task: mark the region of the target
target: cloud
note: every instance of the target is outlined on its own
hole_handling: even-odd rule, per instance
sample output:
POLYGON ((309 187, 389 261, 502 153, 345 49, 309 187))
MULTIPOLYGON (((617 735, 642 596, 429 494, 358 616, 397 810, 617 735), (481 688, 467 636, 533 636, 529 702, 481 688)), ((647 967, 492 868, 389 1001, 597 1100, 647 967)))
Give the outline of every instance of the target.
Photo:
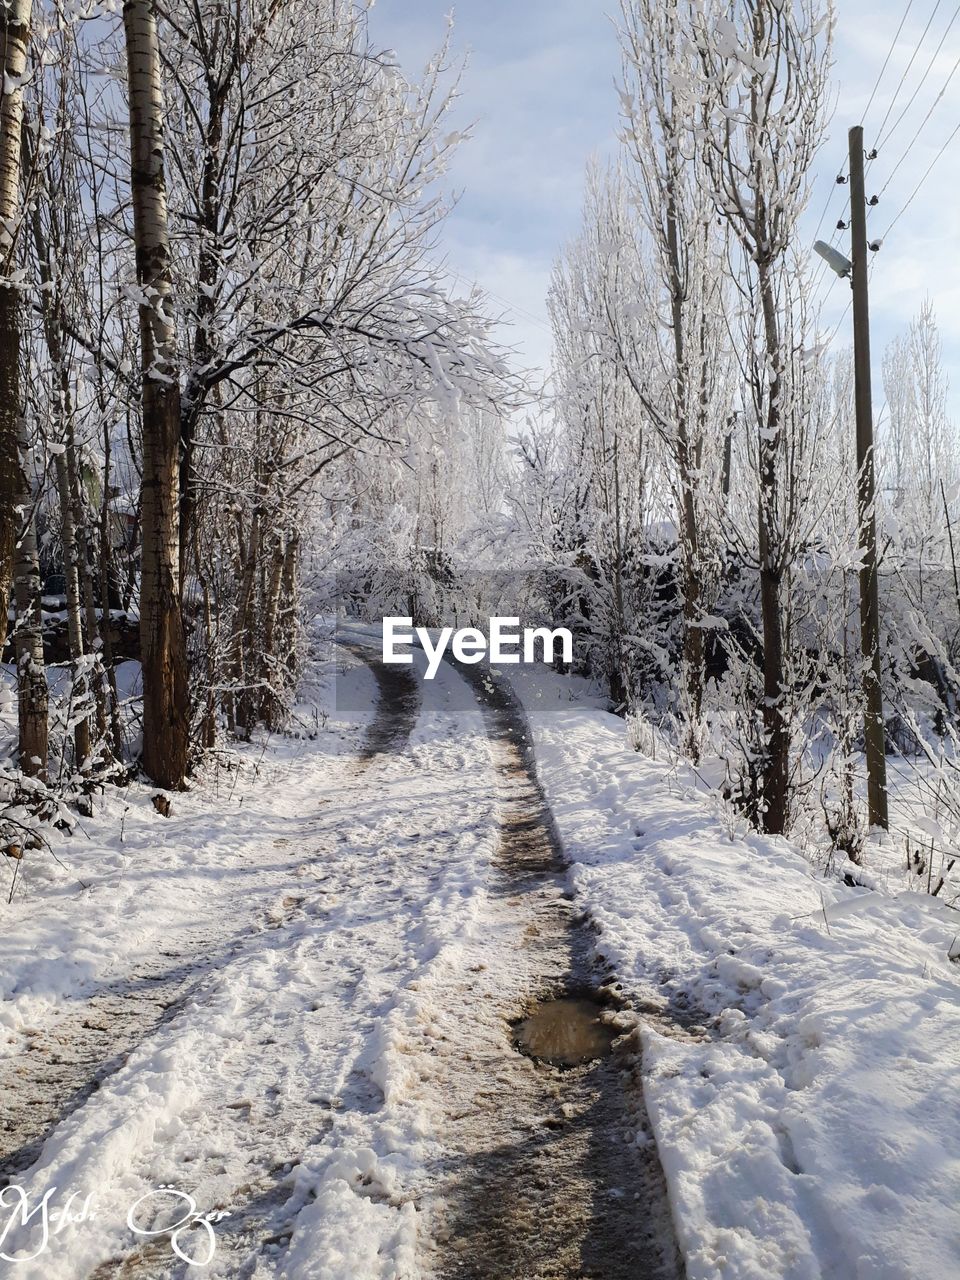
MULTIPOLYGON (((465 0, 455 12, 454 50, 470 53, 456 127, 476 120, 473 135, 457 155, 450 179, 464 193, 444 232, 443 247, 454 270, 486 287, 513 310, 513 336, 525 363, 547 365, 549 350, 544 303, 552 260, 578 229, 585 163, 592 154, 613 154, 618 113, 614 84, 619 68, 615 34, 606 13, 617 8, 615 0, 465 0)), ((891 1, 845 0, 839 7, 834 69, 836 109, 815 169, 812 198, 800 234, 812 246, 818 218, 831 197, 820 235, 830 236, 839 216, 846 218, 847 187, 836 187, 836 174, 846 172, 847 128, 864 117, 868 147, 876 141, 886 114, 888 132, 930 68, 911 106, 867 173, 870 193, 883 191, 880 203, 870 210, 870 235, 881 236, 905 204, 960 117, 960 69, 941 100, 936 101, 960 55, 960 27, 949 32, 931 66, 931 58, 951 18, 944 12, 920 43, 931 5, 909 17, 894 44, 903 10, 891 1), (895 102, 894 97, 917 45, 921 45, 895 102), (871 103, 870 98, 889 52, 890 56, 871 103)), ((882 348, 915 315, 927 295, 932 298, 942 327, 955 416, 960 417, 960 258, 956 253, 960 220, 953 189, 959 134, 891 231, 875 261, 871 280, 877 386, 882 348)), ((380 0, 370 16, 375 39, 396 49, 402 65, 413 75, 443 40, 448 0, 380 0)), ((838 326, 837 343, 849 336, 848 285, 835 284, 825 305, 822 328, 838 326)), ((817 293, 822 299, 831 282, 828 274, 817 293)))
MULTIPOLYGON (((548 368, 550 349, 545 303, 552 263, 562 244, 575 234, 579 222, 586 160, 593 153, 613 150, 616 106, 613 84, 618 58, 614 32, 600 0, 528 0, 520 5, 502 0, 463 4, 454 13, 454 50, 469 57, 454 125, 460 129, 473 122, 472 135, 459 149, 449 177, 461 196, 444 229, 442 247, 453 271, 491 291, 493 305, 510 318, 504 339, 518 348, 520 364, 548 368)), ((426 62, 445 34, 445 0, 380 0, 370 16, 374 39, 396 50, 402 66, 411 74, 426 62)))

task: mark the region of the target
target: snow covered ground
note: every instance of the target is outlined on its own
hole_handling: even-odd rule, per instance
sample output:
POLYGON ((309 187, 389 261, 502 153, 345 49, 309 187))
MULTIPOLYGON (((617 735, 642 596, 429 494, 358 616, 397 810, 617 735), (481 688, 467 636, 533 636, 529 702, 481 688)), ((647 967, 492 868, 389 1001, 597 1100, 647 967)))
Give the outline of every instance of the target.
POLYGON ((598 946, 638 1005, 651 1011, 643 1019, 645 1090, 670 1190, 675 1224, 690 1280, 945 1280, 960 1275, 960 1128, 954 1094, 960 1058, 960 971, 947 957, 958 930, 958 915, 935 899, 913 893, 892 895, 822 879, 786 841, 753 836, 695 789, 682 770, 628 750, 622 720, 571 701, 571 682, 541 677, 521 684, 534 729, 539 770, 573 868, 576 891, 599 927, 598 946))
MULTIPOLYGON (((47 1238, 41 1212, 19 1228, 14 1189, 3 1192, 0 1249, 5 1273, 40 1280, 200 1274, 299 1280, 409 1280, 430 1273, 436 1216, 422 1211, 461 1132, 443 1126, 465 1078, 491 1071, 493 1096, 514 1086, 492 996, 538 980, 536 947, 523 949, 523 895, 508 900, 490 881, 499 808, 489 742, 471 692, 449 666, 433 684, 397 685, 393 720, 377 729, 377 682, 362 662, 340 659, 336 700, 326 671, 318 736, 254 742, 159 816, 142 786, 98 798, 95 814, 47 850, 27 851, 13 903, 0 907, 0 1122, 20 1140, 21 1163, 7 1163, 32 1210, 52 1188, 47 1238), (48 1115, 42 1095, 52 1079, 69 1085, 69 1104, 48 1115), (466 1068, 459 1054, 473 1033, 490 1045, 466 1068), (89 1042, 116 1052, 98 1072, 89 1042), (193 1203, 199 1216, 172 1231, 193 1203)), ((948 958, 957 914, 927 895, 855 888, 821 876, 789 843, 750 835, 674 764, 631 751, 623 722, 599 709, 580 681, 508 669, 530 715, 539 773, 571 863, 572 909, 593 919, 599 956, 615 971, 641 1031, 645 1095, 667 1180, 676 1233, 691 1280, 950 1280, 960 1274, 960 1129, 952 1094, 960 1057, 959 970, 948 958)))
MULTIPOLYGON (((26 859, 20 889, 4 913, 2 956, 7 1087, 31 1067, 32 1044, 69 1055, 79 1008, 119 976, 158 980, 157 959, 187 976, 166 1017, 145 1023, 143 1039, 77 1110, 53 1126, 39 1159, 15 1179, 33 1209, 51 1187, 54 1214, 67 1206, 80 1218, 88 1196, 95 1215, 43 1240, 42 1214, 0 1243, 18 1276, 56 1280, 113 1274, 158 1276, 180 1274, 169 1231, 137 1241, 126 1223, 129 1210, 144 1195, 137 1222, 143 1229, 177 1220, 189 1193, 202 1214, 223 1209, 231 1216, 215 1223, 216 1255, 204 1274, 347 1278, 414 1275, 418 1225, 404 1186, 426 1161, 429 1126, 407 1069, 409 1043, 421 1034, 418 989, 434 966, 458 963, 446 953, 469 928, 489 862, 494 817, 479 714, 472 706, 427 709, 412 727, 410 754, 356 764, 365 726, 356 708, 372 710, 376 685, 365 667, 338 681, 342 717, 335 710, 316 741, 256 744, 245 751, 241 773, 209 777, 195 792, 174 796, 171 817, 159 816, 142 787, 105 799, 83 834, 58 842, 59 864, 44 850, 26 859)), ((200 1222, 173 1241, 187 1257, 206 1260, 207 1228, 200 1222)), ((5 1208, 0 1233, 17 1216, 5 1208)))

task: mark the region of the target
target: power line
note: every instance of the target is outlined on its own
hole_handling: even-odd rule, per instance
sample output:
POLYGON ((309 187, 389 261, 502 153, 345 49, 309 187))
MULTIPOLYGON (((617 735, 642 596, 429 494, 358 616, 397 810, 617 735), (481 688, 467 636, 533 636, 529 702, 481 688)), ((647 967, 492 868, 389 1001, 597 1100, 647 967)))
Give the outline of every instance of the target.
MULTIPOLYGON (((913 0, 909 0, 904 11, 873 86, 861 118, 861 125, 863 125, 873 103, 876 95, 913 5, 913 0)), ((814 232, 814 241, 818 237, 830 206, 836 194, 837 187, 845 185, 846 177, 843 165, 841 171, 829 192, 814 232)), ((811 289, 817 289, 821 283, 826 269, 826 263, 821 261, 811 281, 811 289)), ((830 243, 835 244, 840 229, 838 226, 832 234, 830 243)), ((898 93, 909 70, 909 65, 896 92, 898 93)), ((826 297, 832 288, 832 283, 826 297)))
POLYGON ((896 32, 891 43, 872 90, 861 119, 861 125, 863 125, 872 105, 881 81, 888 65, 913 4, 913 0, 909 0, 896 32))
MULTIPOLYGON (((830 284, 820 303, 821 306, 825 306, 827 303, 840 277, 834 274, 830 284)), ((847 309, 849 311, 849 303, 847 309)), ((845 310, 844 315, 847 314, 845 310)))
MULTIPOLYGON (((821 260, 811 281, 811 289, 815 289, 820 286, 827 270, 826 260, 821 260)), ((829 243, 834 246, 842 230, 846 230, 846 225, 841 218, 831 235, 829 243)), ((824 302, 837 281, 835 276, 824 298, 824 302)), ((838 181, 837 185, 842 187, 846 183, 838 181)))
MULTIPOLYGON (((960 3, 953 13, 916 86, 891 127, 887 127, 907 79, 934 21, 943 0, 937 1, 902 75, 877 131, 877 143, 868 159, 868 163, 873 161, 879 148, 891 138, 901 124, 926 83, 947 38, 960 15, 960 3)), ((940 90, 886 180, 879 194, 883 195, 915 145, 960 68, 960 57, 958 57, 940 90)), ((960 131, 959 121, 928 165, 920 179, 877 243, 876 248, 889 235, 911 205, 936 165, 960 131)), ((865 119, 876 97, 878 89, 911 9, 913 0, 908 0, 908 4, 871 92, 861 122, 865 119)), ((835 340, 852 306, 851 297, 827 339, 827 346, 835 340)), ((821 308, 827 304, 839 277, 835 276, 820 303, 821 308)), ((823 263, 812 281, 812 289, 819 287, 827 264, 823 263)), ((832 190, 816 227, 819 233, 834 193, 832 190)), ((833 245, 844 226, 842 218, 829 241, 833 245)), ((873 273, 875 260, 869 265, 869 275, 873 273)), ((880 197, 874 197, 872 204, 880 197)))
MULTIPOLYGON (((818 289, 829 270, 825 260, 821 260, 811 280, 811 291, 818 289)), ((836 283, 837 276, 832 276, 830 285, 821 301, 825 302, 836 283)), ((831 246, 835 246, 839 230, 835 230, 829 242, 831 246)))
POLYGON ((817 224, 814 235, 815 240, 818 236, 830 204, 834 198, 836 186, 841 185, 838 180, 831 189, 817 224))
MULTIPOLYGON (((941 6, 942 0, 936 0, 933 10, 902 74, 877 132, 878 143, 868 158, 868 163, 875 159, 877 149, 891 138, 901 124, 926 83, 949 34, 960 16, 960 3, 955 9, 928 62, 919 81, 891 127, 887 127, 907 79, 941 6)), ((910 153, 960 68, 959 56, 942 87, 885 182, 880 195, 887 190, 904 161, 910 153)), ((913 0, 909 0, 875 81, 862 115, 861 126, 871 108, 913 5, 913 0)), ((960 129, 959 123, 931 162, 916 187, 884 233, 888 235, 913 201, 932 170, 960 129)), ((827 270, 826 262, 820 262, 811 279, 811 292, 820 289, 827 270)), ((824 203, 813 237, 818 237, 835 194, 834 186, 824 203)), ((822 307, 829 300, 838 278, 834 276, 820 303, 822 307)), ((842 218, 831 235, 829 243, 835 245, 844 226, 842 218)), ((832 342, 849 309, 849 303, 831 336, 832 342)), ((842 172, 835 185, 843 185, 842 172)))
POLYGON ((478 281, 465 276, 448 266, 444 266, 446 273, 463 284, 468 285, 479 290, 495 301, 506 307, 516 315, 525 319, 548 333, 552 333, 552 329, 546 321, 485 286, 478 281))
MULTIPOLYGON (((818 348, 825 351, 831 348, 852 306, 852 293, 844 309, 836 323, 832 328, 826 338, 821 342, 818 335, 818 348)), ((821 307, 825 304, 821 302, 821 307)))
POLYGON ((901 77, 895 92, 877 132, 878 137, 882 136, 884 129, 895 106, 908 75, 928 33, 941 4, 943 0, 937 0, 934 8, 921 36, 901 77))
POLYGON ((941 101, 960 66, 960 57, 958 57, 951 70, 943 87, 931 105, 921 123, 910 140, 890 174, 886 180, 880 194, 881 195, 886 191, 894 177, 906 158, 911 152, 913 147, 937 106, 941 101))
MULTIPOLYGON (((924 85, 947 38, 960 13, 960 4, 951 18, 920 80, 902 111, 886 134, 878 139, 875 149, 881 148, 889 139, 900 125, 924 85)), ((952 70, 944 89, 935 101, 934 106, 948 86, 953 75, 952 70)))
POLYGON ((920 180, 902 207, 887 228, 881 239, 886 238, 911 204, 931 172, 950 144, 960 131, 960 123, 958 123, 942 145, 928 166, 920 180))
MULTIPOLYGON (((853 299, 851 294, 844 309, 826 341, 826 346, 831 345, 838 335, 839 331, 851 309, 853 299)), ((872 278, 876 260, 875 258, 869 263, 868 275, 871 280, 872 278)), ((829 290, 821 305, 825 304, 830 292, 829 290)), ((835 284, 839 277, 835 277, 833 284, 835 284)))

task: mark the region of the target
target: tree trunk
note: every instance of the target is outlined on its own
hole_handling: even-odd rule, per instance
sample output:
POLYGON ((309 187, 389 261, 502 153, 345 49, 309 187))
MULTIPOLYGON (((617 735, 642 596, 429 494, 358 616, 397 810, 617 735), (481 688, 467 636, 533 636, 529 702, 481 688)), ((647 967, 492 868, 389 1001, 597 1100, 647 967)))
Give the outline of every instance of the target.
POLYGON ((285 538, 278 536, 272 546, 265 585, 260 633, 261 718, 272 729, 277 728, 282 718, 285 683, 282 673, 283 667, 278 654, 277 629, 286 560, 285 538))
MULTIPOLYGON (((22 773, 46 780, 48 748, 48 690, 44 664, 41 601, 41 582, 33 500, 25 469, 20 466, 20 500, 25 512, 25 523, 16 548, 14 590, 16 603, 15 646, 17 669, 19 728, 19 762, 22 773)), ((21 417, 20 448, 25 456, 28 446, 24 422, 21 417)))
POLYGON ((205 396, 202 378, 214 356, 213 328, 216 304, 216 288, 221 268, 217 250, 217 235, 221 213, 218 165, 223 133, 223 117, 227 102, 227 85, 210 82, 209 117, 204 144, 200 197, 200 251, 198 261, 198 286, 194 304, 195 316, 192 375, 187 379, 180 420, 181 445, 180 460, 180 541, 181 573, 187 564, 187 550, 191 542, 198 504, 197 479, 195 472, 196 438, 205 396))
POLYGON ((299 535, 293 531, 288 534, 283 572, 282 593, 282 607, 279 622, 280 642, 286 655, 285 662, 288 689, 296 685, 299 665, 298 658, 298 629, 299 607, 298 593, 299 571, 299 535))
POLYGON ((93 692, 92 710, 95 714, 96 734, 98 741, 98 757, 101 763, 110 763, 111 749, 107 741, 106 676, 104 664, 108 660, 105 645, 109 627, 109 608, 105 605, 98 613, 96 601, 97 563, 96 535, 81 497, 74 446, 68 446, 67 463, 73 501, 78 557, 78 569, 86 631, 87 650, 93 657, 93 667, 88 671, 87 688, 88 702, 93 692))
POLYGON ((215 693, 217 649, 213 618, 213 604, 209 582, 201 555, 199 533, 195 523, 191 523, 191 537, 194 561, 194 570, 200 589, 203 608, 204 642, 206 665, 206 688, 204 692, 204 713, 201 725, 201 745, 206 751, 216 746, 216 697, 215 693))
POLYGON ((252 515, 248 544, 245 549, 240 545, 243 556, 242 568, 232 635, 229 668, 234 686, 232 697, 232 717, 238 729, 248 734, 255 721, 255 691, 248 686, 255 666, 246 662, 246 644, 254 639, 253 613, 252 606, 256 576, 259 565, 262 540, 260 507, 256 507, 252 515))
POLYGON ((692 456, 689 426, 689 368, 684 337, 684 289, 675 190, 679 178, 674 173, 668 188, 666 227, 670 277, 671 319, 674 342, 676 414, 676 438, 675 449, 680 493, 678 506, 683 585, 683 718, 686 723, 686 752, 695 763, 699 760, 699 752, 704 680, 704 651, 702 626, 700 544, 694 488, 695 460, 692 456))
POLYGON ((765 831, 778 834, 785 833, 788 818, 790 735, 784 712, 785 666, 782 600, 782 551, 777 538, 776 517, 778 490, 777 458, 782 428, 780 401, 782 380, 780 372, 783 356, 769 262, 761 254, 758 264, 758 279, 765 334, 764 367, 774 371, 770 381, 766 418, 758 441, 759 461, 758 543, 763 644, 764 687, 763 716, 766 744, 763 765, 763 811, 760 824, 765 831))
MULTIPOLYGON (((778 472, 778 454, 782 447, 784 344, 778 318, 774 276, 772 216, 765 200, 760 158, 753 162, 754 252, 764 337, 762 371, 756 378, 755 401, 766 406, 758 434, 758 548, 763 651, 764 695, 762 709, 765 743, 762 765, 762 808, 759 818, 762 830, 781 835, 786 831, 789 814, 789 764, 790 732, 785 714, 786 668, 783 581, 789 531, 777 528, 781 481, 778 472), (763 391, 767 378, 770 384, 764 401, 763 391)), ((754 50, 760 55, 764 48, 766 14, 760 4, 753 15, 754 50)), ((761 91, 755 78, 751 83, 751 118, 758 126, 761 116, 761 91)))
MULTIPOLYGON (((83 642, 78 549, 67 455, 65 450, 55 458, 57 483, 61 517, 61 539, 66 593, 69 654, 73 671, 73 701, 86 711, 89 700, 86 676, 82 670, 83 642)), ((89 717, 84 713, 78 720, 74 728, 75 764, 78 771, 88 767, 91 748, 89 717)))
MULTIPOLYGON (((35 200, 30 217, 37 263, 42 287, 40 303, 45 340, 50 361, 52 385, 50 419, 59 450, 55 457, 55 470, 61 520, 61 541, 67 615, 68 646, 73 678, 71 706, 82 712, 74 727, 75 765, 78 771, 90 766, 91 743, 90 724, 86 711, 89 700, 87 678, 83 670, 84 649, 81 611, 80 568, 76 511, 71 473, 75 468, 72 394, 64 346, 62 301, 59 294, 59 282, 52 269, 53 255, 42 225, 39 203, 35 200)), ((23 167, 29 171, 33 163, 30 144, 30 133, 28 129, 23 136, 23 167)), ((57 258, 64 246, 62 236, 56 238, 57 258)), ((50 200, 49 191, 44 190, 44 198, 50 200)))
POLYGON ((97 567, 102 618, 101 633, 103 664, 102 677, 105 681, 104 699, 109 698, 110 730, 112 742, 112 753, 117 760, 122 760, 124 744, 111 636, 110 601, 111 585, 113 577, 110 514, 111 445, 108 421, 104 416, 103 443, 103 488, 99 518, 99 561, 97 567))
POLYGON ((21 496, 19 448, 21 401, 20 370, 21 327, 19 291, 9 282, 14 263, 15 230, 20 212, 20 186, 23 103, 20 85, 26 66, 32 0, 0 0, 0 54, 3 60, 4 89, 9 83, 11 91, 0 93, 0 650, 6 639, 10 590, 13 578, 16 536, 20 521, 16 508, 21 496))
POLYGON ((188 765, 187 667, 180 599, 179 551, 179 473, 180 395, 175 328, 171 303, 172 284, 163 159, 163 105, 156 12, 152 0, 125 0, 123 11, 128 70, 131 153, 131 180, 138 281, 144 296, 139 307, 142 362, 142 448, 140 633, 144 699, 143 769, 161 786, 182 787, 188 765))

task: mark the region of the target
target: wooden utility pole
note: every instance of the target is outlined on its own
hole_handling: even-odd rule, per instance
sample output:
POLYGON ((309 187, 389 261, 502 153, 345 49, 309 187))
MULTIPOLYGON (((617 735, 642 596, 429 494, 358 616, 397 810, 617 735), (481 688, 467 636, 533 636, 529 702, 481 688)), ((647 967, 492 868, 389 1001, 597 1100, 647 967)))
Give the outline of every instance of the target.
POLYGON ((865 723, 864 730, 868 786, 869 826, 889 827, 881 669, 875 493, 875 453, 873 431, 866 219, 863 126, 853 126, 849 131, 850 187, 856 429, 857 442, 859 543, 861 554, 860 587, 861 642, 864 664, 865 723))

